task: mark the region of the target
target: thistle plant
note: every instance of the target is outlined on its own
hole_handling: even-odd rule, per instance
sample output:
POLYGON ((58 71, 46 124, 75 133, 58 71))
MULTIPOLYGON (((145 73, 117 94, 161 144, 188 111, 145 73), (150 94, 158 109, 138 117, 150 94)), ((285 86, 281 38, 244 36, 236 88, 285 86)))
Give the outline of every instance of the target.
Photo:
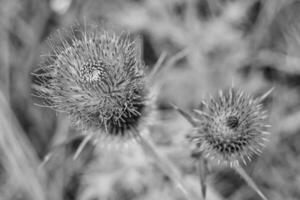
MULTIPOLYGON (((260 155, 267 141, 267 128, 270 126, 266 124, 267 115, 262 105, 262 101, 269 95, 272 90, 270 90, 261 97, 259 98, 254 98, 240 90, 231 87, 230 89, 222 90, 216 95, 210 98, 207 102, 203 101, 201 105, 198 109, 195 109, 193 115, 190 115, 182 110, 175 106, 173 107, 177 110, 195 127, 195 131, 188 136, 189 140, 194 147, 194 152, 198 152, 201 157, 201 161, 203 164, 203 158, 213 164, 216 164, 223 167, 225 166, 229 166, 235 169, 246 181, 249 185, 255 189, 260 196, 264 199, 267 199, 258 188, 251 178, 246 173, 241 166, 241 162, 245 165, 250 161, 254 155, 260 155)), ((207 167, 201 165, 200 177, 204 180, 203 170, 207 172, 207 167)), ((202 189, 205 188, 205 183, 201 179, 202 189)), ((203 196, 205 196, 205 191, 203 191, 203 196)))
POLYGON ((219 94, 212 98, 207 102, 202 102, 205 107, 203 111, 199 109, 194 110, 196 120, 200 123, 196 130, 194 135, 191 136, 191 142, 195 144, 207 159, 211 161, 216 162, 220 165, 230 165, 228 166, 238 165, 242 161, 246 166, 246 162, 251 160, 254 155, 259 155, 267 140, 266 136, 268 136, 266 120, 267 116, 265 111, 263 109, 260 99, 253 99, 247 94, 239 90, 231 88, 220 92, 219 94))
MULTIPOLYGON (((48 41, 52 49, 52 53, 45 64, 40 67, 34 75, 39 81, 36 87, 36 92, 38 96, 43 98, 47 106, 48 106, 59 112, 65 113, 77 128, 83 132, 85 137, 74 156, 76 159, 84 147, 90 141, 99 141, 108 142, 107 138, 124 142, 129 139, 134 139, 141 145, 144 150, 156 159, 157 163, 161 168, 177 185, 187 199, 192 199, 184 184, 178 171, 170 161, 158 153, 153 143, 141 133, 147 122, 149 114, 152 110, 149 94, 148 80, 145 74, 145 66, 139 56, 139 51, 137 41, 131 38, 130 34, 118 33, 101 29, 97 26, 89 26, 84 28, 72 29, 72 33, 65 39, 58 33, 59 40, 53 39, 48 41)), ((46 156, 47 161, 49 157, 46 156)))
POLYGON ((90 28, 88 31, 75 33, 67 40, 63 40, 61 46, 49 39, 53 55, 50 56, 47 64, 39 69, 40 72, 37 76, 40 81, 40 86, 37 91, 38 95, 46 100, 47 105, 58 111, 65 112, 76 126, 87 132, 98 132, 97 137, 108 136, 115 136, 126 137, 131 136, 131 128, 137 128, 144 114, 148 98, 148 93, 145 82, 144 66, 136 55, 137 51, 135 42, 129 39, 129 35, 112 33, 96 28, 90 28))

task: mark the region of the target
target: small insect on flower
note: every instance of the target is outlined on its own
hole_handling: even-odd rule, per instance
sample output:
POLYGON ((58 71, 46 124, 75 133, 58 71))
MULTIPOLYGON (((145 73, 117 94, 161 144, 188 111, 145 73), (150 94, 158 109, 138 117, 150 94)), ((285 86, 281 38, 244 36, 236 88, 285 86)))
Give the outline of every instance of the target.
POLYGON ((71 121, 87 133, 98 133, 95 137, 112 137, 127 138, 132 136, 132 128, 137 129, 146 113, 146 109, 148 100, 148 91, 146 85, 144 69, 145 67, 138 55, 138 46, 135 39, 132 39, 129 34, 106 31, 96 26, 90 25, 84 28, 80 27, 73 28, 71 33, 65 38, 58 31, 58 39, 50 39, 49 42, 53 55, 50 55, 47 63, 42 65, 35 74, 35 77, 38 81, 36 93, 45 100, 46 104, 57 111, 65 112, 70 117, 71 121))
POLYGON ((213 97, 212 96, 208 102, 203 102, 204 109, 194 109, 196 129, 190 138, 192 143, 194 143, 199 151, 208 159, 222 165, 230 165, 228 166, 238 165, 242 160, 245 165, 247 160, 250 161, 252 156, 256 154, 259 155, 267 140, 267 136, 268 132, 266 132, 267 127, 266 122, 267 115, 263 108, 261 101, 266 97, 254 98, 238 89, 231 88, 219 92, 219 94, 213 97))

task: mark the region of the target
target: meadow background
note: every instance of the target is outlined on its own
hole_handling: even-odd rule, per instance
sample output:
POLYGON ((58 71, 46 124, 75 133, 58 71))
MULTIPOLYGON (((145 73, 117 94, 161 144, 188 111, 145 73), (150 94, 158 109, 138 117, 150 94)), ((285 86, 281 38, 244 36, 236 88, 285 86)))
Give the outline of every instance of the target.
MULTIPOLYGON (((156 104, 157 114, 151 122, 150 133, 160 152, 168 156, 181 171, 185 181, 196 194, 200 195, 199 182, 195 166, 185 136, 192 128, 189 123, 170 108, 169 103, 171 101, 187 111, 198 105, 202 99, 218 90, 234 85, 255 96, 259 96, 274 86, 274 90, 264 103, 270 114, 270 140, 262 155, 256 158, 245 169, 270 200, 300 200, 300 1, 282 0, 85 0, 0 0, 0 200, 7 200, 152 200, 156 199, 173 200, 183 199, 180 193, 168 178, 162 173, 153 160, 145 155, 138 145, 130 144, 124 149, 99 142, 97 146, 89 145, 75 162, 72 157, 81 140, 76 140, 62 148, 53 151, 53 157, 45 167, 39 167, 43 158, 54 146, 77 134, 65 115, 57 115, 53 110, 36 106, 41 100, 32 95, 32 85, 35 80, 31 74, 39 65, 49 50, 46 39, 58 29, 65 28, 82 21, 106 24, 129 31, 140 36, 142 56, 149 72, 161 56, 165 56, 165 60, 156 80, 157 90, 156 104)), ((216 170, 209 176, 207 200, 254 200, 260 197, 231 169, 221 168, 216 170)))

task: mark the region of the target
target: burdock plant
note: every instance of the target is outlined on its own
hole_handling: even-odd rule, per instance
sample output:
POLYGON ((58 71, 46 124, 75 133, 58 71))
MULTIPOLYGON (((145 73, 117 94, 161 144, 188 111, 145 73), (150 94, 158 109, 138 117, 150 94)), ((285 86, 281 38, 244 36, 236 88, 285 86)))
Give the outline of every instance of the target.
POLYGON ((47 60, 34 74, 39 83, 35 85, 36 94, 44 99, 45 104, 57 111, 65 113, 73 123, 84 135, 84 139, 75 154, 74 159, 78 156, 86 144, 90 141, 94 141, 111 142, 111 140, 117 140, 121 143, 129 139, 134 139, 142 146, 144 150, 152 155, 165 173, 172 179, 182 191, 187 199, 191 199, 189 194, 186 190, 177 169, 164 157, 158 153, 153 143, 141 133, 147 122, 147 118, 151 110, 149 81, 145 74, 145 66, 141 60, 137 40, 132 38, 131 34, 119 33, 102 29, 97 26, 74 27, 71 32, 66 33, 66 39, 59 31, 57 37, 48 41, 52 49, 52 53, 47 60))
POLYGON ((269 95, 272 90, 270 90, 262 96, 258 98, 254 98, 238 89, 231 88, 229 89, 221 90, 218 94, 212 97, 207 101, 203 101, 200 107, 195 110, 192 116, 175 106, 173 107, 177 110, 195 127, 195 131, 188 136, 189 140, 194 147, 194 154, 197 155, 200 163, 200 168, 199 172, 201 180, 202 190, 203 196, 205 196, 205 181, 207 170, 207 162, 223 167, 228 166, 234 168, 257 193, 264 199, 266 198, 253 181, 246 173, 241 166, 241 163, 245 165, 250 162, 253 156, 261 154, 262 150, 266 143, 268 134, 267 129, 270 126, 266 124, 267 114, 263 108, 262 101, 269 95))

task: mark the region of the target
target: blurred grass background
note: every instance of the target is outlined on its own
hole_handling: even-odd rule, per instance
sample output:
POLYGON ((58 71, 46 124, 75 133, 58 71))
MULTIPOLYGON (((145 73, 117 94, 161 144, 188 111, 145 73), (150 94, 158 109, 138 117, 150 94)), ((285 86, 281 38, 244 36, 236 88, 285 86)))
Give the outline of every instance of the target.
MULTIPOLYGON (((70 125, 65 116, 57 116, 54 111, 33 105, 39 100, 31 96, 33 77, 29 74, 37 68, 42 59, 41 55, 46 55, 49 51, 46 41, 47 37, 58 29, 70 26, 84 20, 104 24, 108 23, 137 34, 141 36, 143 54, 143 58, 150 71, 162 53, 167 53, 167 60, 178 53, 183 57, 159 74, 156 80, 158 87, 157 109, 158 113, 150 129, 151 135, 160 150, 168 156, 182 172, 185 180, 196 194, 201 194, 194 161, 190 156, 190 149, 185 140, 185 134, 191 130, 191 126, 167 105, 170 100, 186 110, 190 110, 199 104, 201 99, 219 89, 235 85, 256 96, 260 95, 272 87, 276 88, 265 104, 270 113, 271 134, 270 141, 261 157, 257 157, 246 169, 258 184, 262 191, 272 200, 287 200, 300 199, 300 32, 300 2, 289 0, 89 0, 0 0, 0 6, 0 200, 74 200, 123 200, 182 199, 181 195, 150 159, 146 157, 137 145, 129 143, 125 150, 114 147, 106 148, 110 144, 89 145, 77 161, 73 161, 72 156, 81 140, 76 140, 68 145, 55 151, 53 159, 43 168, 38 167, 42 159, 51 148, 77 133, 70 125)), ((209 178, 207 200, 229 199, 234 200, 251 200, 259 198, 243 180, 230 169, 217 169, 209 178)))

